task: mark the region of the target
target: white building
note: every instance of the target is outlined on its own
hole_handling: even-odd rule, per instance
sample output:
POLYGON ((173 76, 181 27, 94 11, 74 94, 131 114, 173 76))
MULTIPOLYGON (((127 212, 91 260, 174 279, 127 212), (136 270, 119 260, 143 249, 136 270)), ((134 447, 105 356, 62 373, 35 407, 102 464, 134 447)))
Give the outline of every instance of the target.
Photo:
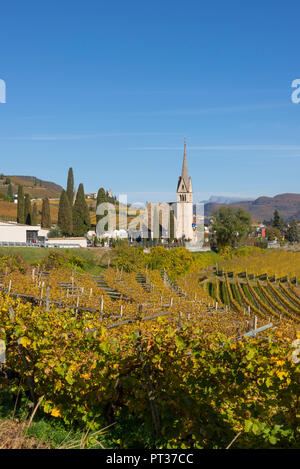
POLYGON ((0 243, 5 243, 30 244, 34 245, 39 243, 39 238, 46 238, 49 230, 41 229, 40 225, 34 226, 24 225, 13 222, 0 222, 0 243))
POLYGON ((47 247, 78 248, 83 247, 87 247, 87 238, 48 238, 49 229, 41 229, 40 225, 34 226, 19 224, 15 222, 0 222, 0 244, 16 246, 29 245, 36 246, 40 244, 47 247))

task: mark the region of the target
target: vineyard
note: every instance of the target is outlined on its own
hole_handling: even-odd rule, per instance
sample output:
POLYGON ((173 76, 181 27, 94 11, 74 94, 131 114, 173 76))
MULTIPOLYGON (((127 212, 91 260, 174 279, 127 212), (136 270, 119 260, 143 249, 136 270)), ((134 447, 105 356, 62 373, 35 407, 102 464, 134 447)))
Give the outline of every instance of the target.
POLYGON ((107 268, 103 274, 97 276, 57 266, 47 270, 40 266, 23 269, 12 263, 9 269, 3 264, 0 282, 0 337, 6 345, 6 359, 0 370, 0 386, 15 395, 24 394, 50 418, 61 419, 65 424, 98 429, 111 425, 113 446, 117 448, 149 447, 188 448, 225 448, 238 435, 233 446, 243 448, 294 447, 299 443, 297 430, 298 404, 298 368, 292 359, 293 345, 299 321, 300 301, 296 285, 289 281, 277 281, 232 277, 224 272, 207 277, 192 269, 175 280, 170 278, 165 270, 153 270, 143 267, 137 272, 126 272, 121 268, 107 268), (262 333, 252 333, 255 328, 262 328, 262 333))
POLYGON ((245 280, 230 278, 226 274, 220 278, 216 278, 205 282, 205 287, 208 293, 218 302, 229 306, 238 313, 244 314, 247 310, 250 316, 252 312, 262 319, 275 320, 280 321, 284 319, 291 324, 296 324, 300 322, 300 300, 299 291, 292 282, 287 279, 285 282, 280 281, 276 282, 271 282, 265 274, 264 280, 256 279, 251 281, 248 276, 245 280))
POLYGON ((225 259, 218 264, 219 271, 223 269, 228 272, 232 272, 237 275, 245 272, 249 275, 259 276, 267 273, 270 276, 274 276, 278 278, 283 277, 288 275, 290 278, 300 276, 300 252, 287 251, 283 250, 265 250, 257 249, 256 251, 252 251, 249 256, 237 257, 231 260, 225 259))

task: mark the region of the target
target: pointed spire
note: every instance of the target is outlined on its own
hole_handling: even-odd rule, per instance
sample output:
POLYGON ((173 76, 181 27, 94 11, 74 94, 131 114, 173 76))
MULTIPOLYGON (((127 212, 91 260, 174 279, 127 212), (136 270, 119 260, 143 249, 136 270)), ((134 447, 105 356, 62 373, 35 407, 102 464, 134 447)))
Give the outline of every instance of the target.
POLYGON ((186 140, 184 138, 184 155, 183 159, 182 172, 181 177, 185 184, 186 188, 190 187, 189 186, 189 178, 187 160, 186 144, 186 140))

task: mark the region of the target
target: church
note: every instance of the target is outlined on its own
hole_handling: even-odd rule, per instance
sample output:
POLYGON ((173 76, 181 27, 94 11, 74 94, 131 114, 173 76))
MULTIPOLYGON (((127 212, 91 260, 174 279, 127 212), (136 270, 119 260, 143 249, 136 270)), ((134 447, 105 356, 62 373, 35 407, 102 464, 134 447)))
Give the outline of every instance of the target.
POLYGON ((169 202, 153 203, 147 204, 148 220, 149 233, 151 238, 158 238, 167 239, 172 238, 179 239, 183 239, 194 243, 197 239, 193 211, 193 197, 192 180, 189 175, 188 168, 186 142, 184 140, 184 150, 182 168, 181 174, 178 179, 177 188, 177 202, 169 202))
POLYGON ((177 187, 177 200, 175 213, 176 221, 176 239, 183 238, 189 240, 194 240, 195 232, 193 229, 193 198, 192 181, 190 176, 189 176, 187 160, 186 142, 184 142, 184 152, 181 176, 179 176, 177 187))

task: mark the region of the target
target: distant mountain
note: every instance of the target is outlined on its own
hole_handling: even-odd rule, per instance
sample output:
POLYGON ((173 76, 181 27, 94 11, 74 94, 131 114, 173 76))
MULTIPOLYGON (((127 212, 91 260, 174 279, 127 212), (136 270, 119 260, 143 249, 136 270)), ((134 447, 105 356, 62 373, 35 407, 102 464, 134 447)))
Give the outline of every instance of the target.
POLYGON ((234 203, 242 201, 247 201, 252 200, 254 199, 244 197, 230 196, 221 196, 213 195, 207 200, 202 201, 199 203, 214 203, 227 204, 234 203))
MULTIPOLYGON (((252 215, 253 222, 261 222, 265 220, 270 220, 273 216, 275 210, 277 209, 280 215, 284 220, 288 221, 295 217, 300 221, 300 194, 293 194, 288 193, 284 194, 280 194, 272 197, 261 196, 255 200, 242 201, 228 204, 235 208, 241 207, 252 215)), ((226 203, 224 202, 221 203, 209 202, 204 205, 204 212, 206 216, 210 216, 214 211, 226 203)))

